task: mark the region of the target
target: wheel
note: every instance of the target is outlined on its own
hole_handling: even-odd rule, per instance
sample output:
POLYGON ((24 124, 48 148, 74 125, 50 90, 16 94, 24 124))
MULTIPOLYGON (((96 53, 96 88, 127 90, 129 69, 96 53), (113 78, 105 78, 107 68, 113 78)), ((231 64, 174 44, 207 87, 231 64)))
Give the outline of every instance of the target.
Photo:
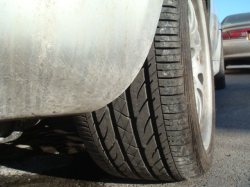
POLYGON ((180 181, 197 177, 205 173, 210 168, 213 150, 214 114, 214 89, 211 62, 210 48, 205 6, 204 1, 196 0, 191 1, 165 0, 163 6, 154 41, 144 65, 136 78, 126 91, 111 103, 95 112, 74 117, 78 131, 89 153, 96 163, 105 171, 116 176, 134 179, 166 181, 180 181))
POLYGON ((219 73, 215 75, 214 82, 215 80, 215 89, 224 89, 226 86, 225 76, 225 72, 226 66, 224 60, 223 47, 222 45, 221 53, 220 66, 219 73))

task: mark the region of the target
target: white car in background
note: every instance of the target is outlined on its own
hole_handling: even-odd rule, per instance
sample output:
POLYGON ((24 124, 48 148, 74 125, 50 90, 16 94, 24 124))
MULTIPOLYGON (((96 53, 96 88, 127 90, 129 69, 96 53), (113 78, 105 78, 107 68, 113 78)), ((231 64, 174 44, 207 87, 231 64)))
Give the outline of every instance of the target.
POLYGON ((250 58, 250 13, 244 13, 240 14, 237 14, 228 16, 223 20, 222 24, 223 40, 224 56, 225 62, 225 66, 230 65, 240 65, 249 64, 250 58))
POLYGON ((215 112, 214 95, 214 74, 216 88, 224 88, 225 84, 223 57, 222 53, 221 36, 218 20, 212 0, 111 0, 107 1, 79 0, 35 0, 17 1, 1 0, 0 5, 0 86, 1 92, 0 97, 1 143, 11 141, 20 136, 26 122, 21 119, 42 118, 52 116, 73 115, 80 135, 89 153, 95 162, 105 171, 116 176, 134 179, 166 181, 180 181, 197 177, 207 172, 211 165, 214 145, 215 112))

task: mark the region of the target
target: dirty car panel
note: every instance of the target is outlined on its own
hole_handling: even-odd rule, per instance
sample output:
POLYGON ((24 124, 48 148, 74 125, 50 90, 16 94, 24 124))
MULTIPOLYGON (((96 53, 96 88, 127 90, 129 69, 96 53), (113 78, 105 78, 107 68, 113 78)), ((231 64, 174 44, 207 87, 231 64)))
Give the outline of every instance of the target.
POLYGON ((118 0, 101 1, 83 0, 28 0, 24 1, 14 0, 0 0, 0 8, 0 79, 0 119, 3 120, 34 117, 74 114, 87 112, 95 110, 105 105, 113 100, 127 88, 139 71, 147 55, 153 39, 161 9, 162 0, 118 0))

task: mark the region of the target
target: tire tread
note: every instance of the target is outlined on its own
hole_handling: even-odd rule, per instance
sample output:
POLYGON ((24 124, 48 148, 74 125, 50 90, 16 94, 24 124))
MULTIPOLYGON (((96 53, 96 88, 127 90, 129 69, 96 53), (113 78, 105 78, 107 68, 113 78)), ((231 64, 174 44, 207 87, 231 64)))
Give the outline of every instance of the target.
POLYGON ((189 120, 185 89, 183 60, 181 56, 182 49, 179 24, 181 15, 179 11, 180 1, 176 0, 164 0, 159 22, 156 32, 155 41, 150 50, 147 60, 135 79, 128 89, 115 100, 107 106, 91 114, 75 117, 79 132, 90 154, 96 163, 104 170, 113 175, 135 179, 157 180, 164 181, 180 181, 200 175, 201 171, 197 162, 196 156, 192 142, 192 133, 189 120))

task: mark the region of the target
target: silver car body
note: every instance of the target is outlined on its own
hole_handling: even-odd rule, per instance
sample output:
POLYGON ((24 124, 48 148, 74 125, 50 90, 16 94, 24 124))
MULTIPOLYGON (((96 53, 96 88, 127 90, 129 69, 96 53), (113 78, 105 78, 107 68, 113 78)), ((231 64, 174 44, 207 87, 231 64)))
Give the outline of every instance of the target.
MULTIPOLYGON (((152 42, 157 25, 163 0, 107 0, 33 0, 0 0, 0 88, 0 120, 5 120, 38 117, 66 115, 77 114, 96 110, 112 101, 124 91, 134 79, 144 62, 152 42)), ((211 39, 214 63, 219 62, 220 57, 219 26, 213 3, 209 1, 211 7, 210 19, 211 39)), ((214 74, 219 71, 218 66, 214 64, 214 74)))
MULTIPOLYGON (((246 37, 242 38, 224 39, 223 41, 224 55, 224 59, 227 61, 235 60, 240 59, 250 59, 250 42, 249 38, 250 28, 250 13, 248 13, 249 19, 249 21, 247 22, 241 22, 230 24, 224 23, 222 26, 222 31, 225 32, 233 30, 244 29, 249 29, 248 35, 246 37)), ((228 19, 228 17, 224 19, 224 20, 228 19)), ((236 15, 231 15, 234 16, 238 16, 236 15)))
POLYGON ((250 59, 250 44, 249 39, 245 38, 246 39, 238 39, 225 41, 223 42, 224 54, 224 59, 227 61, 231 60, 246 59, 250 59))
POLYGON ((215 76, 219 71, 220 69, 221 52, 222 48, 222 44, 221 40, 222 40, 221 36, 221 32, 219 22, 217 11, 215 4, 213 0, 209 1, 208 0, 209 12, 209 25, 211 41, 212 54, 213 64, 213 71, 215 76))

